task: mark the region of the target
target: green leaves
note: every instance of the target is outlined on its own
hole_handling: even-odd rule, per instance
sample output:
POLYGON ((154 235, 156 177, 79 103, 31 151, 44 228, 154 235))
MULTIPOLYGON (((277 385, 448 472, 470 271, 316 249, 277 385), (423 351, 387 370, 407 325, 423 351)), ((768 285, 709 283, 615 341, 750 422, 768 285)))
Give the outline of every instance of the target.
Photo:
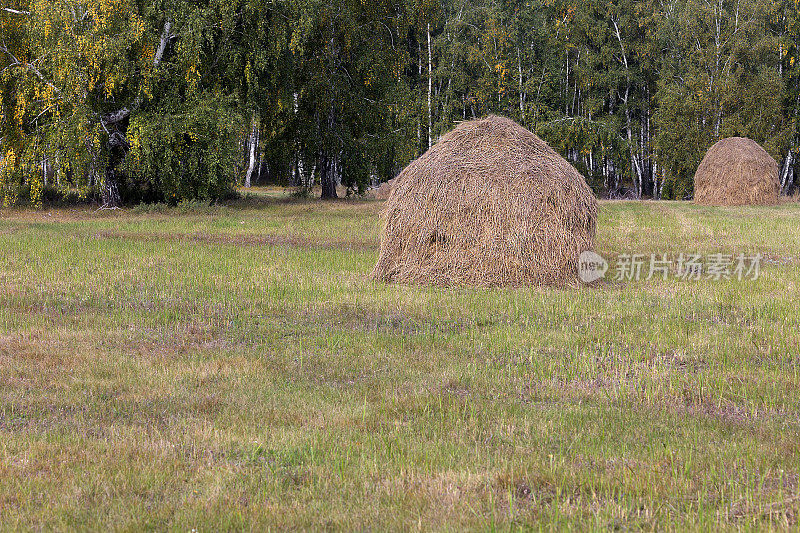
POLYGON ((175 107, 167 105, 136 116, 131 121, 128 133, 130 149, 125 159, 124 174, 129 177, 125 185, 128 190, 139 190, 152 196, 146 199, 159 199, 173 204, 185 199, 213 200, 226 197, 232 192, 233 181, 231 175, 239 156, 238 145, 231 140, 238 138, 245 125, 230 99, 219 98, 207 93, 175 107))
POLYGON ((458 121, 492 113, 507 115, 543 136, 581 171, 599 194, 615 194, 631 187, 637 195, 691 194, 691 178, 703 151, 721 136, 745 135, 761 143, 776 159, 800 145, 797 116, 800 105, 799 31, 797 4, 783 1, 629 0, 529 0, 108 0, 12 0, 0 14, 0 193, 8 205, 24 194, 37 203, 44 184, 99 197, 110 182, 116 182, 126 201, 219 197, 241 180, 245 155, 249 156, 249 117, 258 116, 255 158, 272 180, 309 185, 311 180, 342 183, 352 191, 363 189, 372 179, 389 179, 458 121))
POLYGON ((789 133, 784 115, 784 84, 779 72, 780 60, 778 42, 774 34, 782 29, 772 25, 778 4, 761 0, 752 0, 735 3, 688 0, 676 4, 675 9, 663 17, 658 42, 664 53, 659 72, 658 107, 654 118, 658 133, 655 144, 662 166, 678 192, 691 190, 694 172, 707 148, 723 137, 743 136, 752 138, 764 146, 779 161, 786 151, 789 133))

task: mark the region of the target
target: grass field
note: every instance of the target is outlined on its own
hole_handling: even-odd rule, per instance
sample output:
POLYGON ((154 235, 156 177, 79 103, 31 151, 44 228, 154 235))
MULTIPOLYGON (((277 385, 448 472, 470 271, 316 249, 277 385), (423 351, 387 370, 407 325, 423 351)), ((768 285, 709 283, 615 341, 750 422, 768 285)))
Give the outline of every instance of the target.
POLYGON ((582 289, 450 289, 379 285, 367 278, 377 256, 380 202, 363 201, 322 202, 284 199, 273 190, 228 207, 103 211, 81 209, 0 211, 0 529, 218 531, 248 529, 434 530, 581 529, 798 529, 800 514, 800 203, 768 208, 705 208, 673 202, 601 203, 596 251, 607 257, 625 253, 764 253, 759 280, 663 280, 608 282, 582 289))

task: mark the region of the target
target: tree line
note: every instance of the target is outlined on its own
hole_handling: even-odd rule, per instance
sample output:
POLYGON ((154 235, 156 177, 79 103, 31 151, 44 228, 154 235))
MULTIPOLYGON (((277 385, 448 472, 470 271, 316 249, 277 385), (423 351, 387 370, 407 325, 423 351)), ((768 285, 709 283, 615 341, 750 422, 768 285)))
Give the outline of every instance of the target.
POLYGON ((336 197, 338 184, 355 193, 392 177, 459 121, 496 113, 508 116, 540 135, 578 168, 599 196, 677 199, 692 197, 694 171, 707 148, 721 138, 736 135, 754 138, 780 163, 783 192, 793 189, 798 148, 800 5, 794 0, 7 0, 0 7, 0 194, 6 207, 26 198, 39 205, 48 194, 98 198, 107 205, 129 202, 224 198, 237 184, 284 183, 309 188, 320 184, 323 197, 336 197))

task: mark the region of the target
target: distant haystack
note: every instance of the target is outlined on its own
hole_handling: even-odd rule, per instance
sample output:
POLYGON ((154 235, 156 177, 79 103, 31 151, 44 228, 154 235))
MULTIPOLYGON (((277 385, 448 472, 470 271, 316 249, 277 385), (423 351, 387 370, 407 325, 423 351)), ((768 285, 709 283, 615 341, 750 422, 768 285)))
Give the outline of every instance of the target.
POLYGON ((524 284, 564 286, 577 284, 578 255, 593 247, 597 213, 597 200, 581 175, 539 137, 509 119, 492 116, 485 119, 463 122, 401 173, 384 208, 384 224, 379 258, 372 275, 377 281, 447 285, 458 284, 491 286, 524 284))
POLYGON ((367 198, 376 199, 380 199, 384 200, 388 199, 391 193, 394 188, 397 178, 396 177, 383 183, 379 186, 371 189, 367 191, 366 196, 367 198))
POLYGON ((740 137, 731 137, 719 141, 710 148, 696 171, 694 200, 697 204, 726 206, 747 205, 772 205, 778 202, 780 188, 778 164, 764 149, 753 140, 740 137))

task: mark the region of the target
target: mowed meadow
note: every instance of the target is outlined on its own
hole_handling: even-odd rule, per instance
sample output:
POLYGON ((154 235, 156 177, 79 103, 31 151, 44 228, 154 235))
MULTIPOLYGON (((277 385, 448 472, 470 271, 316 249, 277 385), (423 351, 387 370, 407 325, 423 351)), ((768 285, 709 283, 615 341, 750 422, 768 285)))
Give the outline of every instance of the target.
POLYGON ((612 280, 579 289, 513 288, 445 288, 381 285, 368 279, 379 248, 380 201, 350 200, 322 203, 286 198, 272 191, 225 206, 96 211, 89 208, 0 211, 0 530, 142 530, 203 531, 290 529, 384 530, 633 529, 797 529, 800 514, 800 203, 753 208, 709 208, 674 202, 601 202, 596 250, 607 258, 627 253, 763 253, 762 273, 758 280, 612 280))

